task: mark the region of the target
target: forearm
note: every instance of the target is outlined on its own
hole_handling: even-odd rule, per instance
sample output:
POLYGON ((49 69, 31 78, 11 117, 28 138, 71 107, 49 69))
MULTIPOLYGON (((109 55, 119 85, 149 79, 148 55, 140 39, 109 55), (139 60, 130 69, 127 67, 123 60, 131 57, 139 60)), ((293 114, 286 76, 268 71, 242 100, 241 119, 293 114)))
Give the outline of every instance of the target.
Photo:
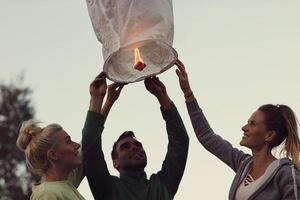
POLYGON ((98 113, 100 114, 101 112, 101 108, 103 101, 103 97, 94 98, 92 96, 90 100, 89 111, 93 112, 98 113))
POLYGON ((169 188, 171 192, 174 196, 177 191, 177 189, 183 175, 187 158, 189 142, 189 138, 186 130, 182 120, 174 104, 171 102, 171 108, 167 110, 162 110, 163 117, 166 122, 166 127, 168 135, 168 139, 169 141, 167 154, 162 167, 162 173, 169 188))
POLYGON ((158 100, 162 110, 166 111, 171 109, 172 105, 172 101, 171 100, 167 94, 162 94, 162 95, 157 97, 158 100))
POLYGON ((107 117, 113 105, 113 102, 105 102, 101 110, 101 114, 106 117, 107 117))
POLYGON ((83 131, 82 140, 83 163, 85 172, 92 192, 95 198, 100 199, 99 197, 107 194, 110 186, 110 176, 104 157, 102 150, 101 137, 102 132, 104 128, 105 118, 104 116, 98 113, 94 112, 88 111, 83 131), (102 188, 101 191, 97 189, 102 188))
POLYGON ((94 197, 94 199, 110 199, 109 196, 111 194, 112 186, 112 180, 104 158, 104 155, 100 145, 95 145, 91 150, 92 153, 90 153, 85 161, 84 165, 89 186, 94 197))
POLYGON ((209 124, 207 120, 199 106, 195 98, 193 101, 186 102, 186 104, 195 134, 200 143, 210 152, 216 156, 225 163, 229 166, 235 171, 236 171, 240 164, 247 154, 237 149, 232 147, 232 144, 215 133, 209 124))
POLYGON ((101 145, 101 135, 104 128, 105 118, 105 117, 97 112, 91 111, 89 110, 87 113, 86 119, 83 130, 82 131, 82 149, 83 159, 85 159, 85 154, 89 153, 90 149, 94 146, 101 145))
POLYGON ((191 102, 195 100, 195 99, 194 95, 192 91, 191 91, 188 93, 184 94, 185 100, 187 102, 191 102))

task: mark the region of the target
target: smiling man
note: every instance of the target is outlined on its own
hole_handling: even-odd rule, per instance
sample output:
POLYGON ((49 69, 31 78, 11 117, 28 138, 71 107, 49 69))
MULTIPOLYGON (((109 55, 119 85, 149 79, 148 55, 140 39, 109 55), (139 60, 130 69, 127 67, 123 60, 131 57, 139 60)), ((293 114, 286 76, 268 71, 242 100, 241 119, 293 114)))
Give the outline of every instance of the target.
POLYGON ((125 131, 114 144, 111 154, 114 168, 119 171, 120 177, 110 175, 104 157, 102 149, 101 135, 106 117, 113 104, 119 95, 120 89, 108 87, 108 92, 105 104, 102 108, 100 114, 90 110, 87 117, 88 119, 83 132, 83 148, 85 172, 92 192, 95 199, 100 200, 173 200, 184 172, 188 151, 189 138, 181 118, 175 106, 169 97, 163 83, 156 77, 146 78, 144 82, 147 90, 156 97, 160 104, 163 118, 166 122, 167 133, 169 142, 166 156, 161 168, 158 172, 151 175, 149 180, 144 170, 147 164, 147 157, 141 142, 138 141, 132 131, 125 131))

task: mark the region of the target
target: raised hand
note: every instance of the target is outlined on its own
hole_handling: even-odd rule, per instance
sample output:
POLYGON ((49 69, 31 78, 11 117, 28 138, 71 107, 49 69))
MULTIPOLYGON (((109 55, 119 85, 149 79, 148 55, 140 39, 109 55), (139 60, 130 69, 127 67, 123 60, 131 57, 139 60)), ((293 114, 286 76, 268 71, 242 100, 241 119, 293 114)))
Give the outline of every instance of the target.
POLYGON ((103 98, 105 96, 107 87, 106 78, 106 74, 103 72, 101 72, 90 85, 89 91, 92 98, 102 97, 103 98))
POLYGON ((106 100, 104 105, 101 111, 101 114, 105 116, 107 116, 109 112, 115 101, 119 98, 121 91, 126 84, 124 83, 115 83, 117 82, 110 84, 108 87, 108 91, 106 100))
POLYGON ((146 89, 151 93, 158 98, 163 95, 165 95, 167 94, 165 85, 160 81, 158 77, 154 76, 152 77, 146 78, 144 82, 146 89))
POLYGON ((189 97, 193 95, 192 91, 189 84, 188 76, 185 69, 184 64, 179 60, 178 59, 175 63, 175 64, 178 68, 177 70, 176 68, 176 73, 179 79, 179 81, 180 87, 183 92, 185 97, 189 97))
POLYGON ((106 74, 103 72, 101 72, 90 85, 89 89, 90 95, 91 97, 89 110, 91 111, 100 113, 104 97, 106 93, 107 86, 106 79, 106 74))
POLYGON ((118 98, 120 94, 123 87, 124 87, 125 83, 118 83, 117 82, 110 84, 108 87, 107 99, 106 101, 112 102, 112 103, 116 101, 118 98))
POLYGON ((158 77, 154 76, 152 77, 146 78, 144 82, 146 89, 152 94, 157 97, 158 100, 162 108, 162 109, 167 110, 171 107, 172 102, 169 97, 167 93, 165 85, 160 81, 158 77))

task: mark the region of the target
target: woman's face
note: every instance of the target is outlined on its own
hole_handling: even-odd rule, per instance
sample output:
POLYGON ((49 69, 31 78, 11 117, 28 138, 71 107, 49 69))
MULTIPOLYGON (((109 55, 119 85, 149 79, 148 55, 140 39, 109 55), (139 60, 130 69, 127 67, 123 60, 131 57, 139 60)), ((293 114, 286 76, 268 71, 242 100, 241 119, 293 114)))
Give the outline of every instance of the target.
POLYGON ((241 141, 240 140, 240 145, 243 146, 250 148, 250 149, 261 148, 266 145, 269 138, 268 132, 264 123, 265 114, 261 111, 257 111, 253 113, 249 119, 247 124, 242 127, 244 134, 241 141))
POLYGON ((56 135, 56 139, 55 150, 57 156, 57 160, 59 164, 63 166, 63 168, 69 169, 71 170, 81 165, 81 160, 79 156, 79 152, 80 144, 77 143, 72 141, 70 137, 64 130, 60 130, 56 135))

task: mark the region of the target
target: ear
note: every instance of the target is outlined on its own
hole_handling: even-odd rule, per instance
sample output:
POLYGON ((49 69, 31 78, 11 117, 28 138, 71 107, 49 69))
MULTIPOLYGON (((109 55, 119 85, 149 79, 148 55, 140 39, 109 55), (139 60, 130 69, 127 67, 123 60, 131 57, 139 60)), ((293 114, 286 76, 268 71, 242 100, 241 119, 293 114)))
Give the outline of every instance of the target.
POLYGON ((269 143, 275 140, 276 134, 276 132, 274 131, 268 131, 265 138, 265 141, 269 143))
POLYGON ((114 158, 113 163, 114 168, 118 170, 119 172, 119 163, 117 159, 115 159, 114 158))
POLYGON ((57 161, 58 159, 58 154, 56 153, 57 152, 52 149, 49 149, 47 152, 47 157, 50 161, 51 160, 57 161))

